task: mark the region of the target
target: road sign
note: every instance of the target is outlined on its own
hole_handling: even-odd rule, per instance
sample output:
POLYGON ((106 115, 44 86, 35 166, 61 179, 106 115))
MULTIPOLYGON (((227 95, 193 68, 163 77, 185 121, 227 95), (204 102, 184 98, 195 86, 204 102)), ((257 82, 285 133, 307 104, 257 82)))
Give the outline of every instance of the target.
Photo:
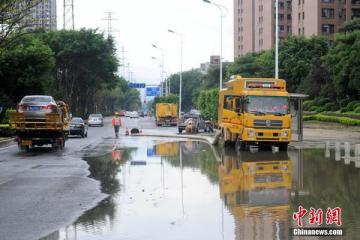
POLYGON ((147 148, 147 157, 151 157, 155 156, 155 149, 153 148, 147 148))
POLYGON ((132 88, 145 88, 146 84, 144 83, 129 83, 129 87, 132 88))
POLYGON ((159 96, 160 94, 160 87, 147 87, 146 90, 146 96, 159 96))

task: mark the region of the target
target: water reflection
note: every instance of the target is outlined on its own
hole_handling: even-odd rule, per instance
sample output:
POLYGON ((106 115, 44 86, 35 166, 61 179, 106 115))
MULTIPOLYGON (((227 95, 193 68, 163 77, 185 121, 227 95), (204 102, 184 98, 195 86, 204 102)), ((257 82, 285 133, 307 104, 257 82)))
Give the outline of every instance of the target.
POLYGON ((291 217, 300 205, 308 209, 312 207, 325 209, 339 206, 343 209, 343 223, 348 239, 356 239, 360 234, 360 221, 357 217, 360 213, 360 190, 358 186, 360 178, 360 170, 335 160, 336 154, 331 151, 325 158, 323 150, 304 150, 275 153, 269 152, 238 152, 228 149, 216 150, 204 143, 193 141, 154 141, 150 140, 146 143, 127 146, 108 145, 108 153, 98 156, 85 158, 90 166, 91 177, 99 180, 103 192, 108 193, 109 197, 92 210, 88 211, 72 225, 53 234, 49 239, 142 239, 146 238, 163 239, 289 239, 289 229, 295 226, 291 217), (130 166, 130 160, 146 159, 147 166, 130 166))
POLYGON ((292 173, 292 166, 289 157, 286 153, 280 153, 272 154, 260 152, 256 153, 242 152, 238 154, 235 151, 227 150, 223 156, 219 169, 219 181, 220 195, 225 205, 233 215, 235 220, 235 239, 286 239, 288 235, 288 222, 287 213, 290 207, 290 203, 289 199, 291 187, 292 173))

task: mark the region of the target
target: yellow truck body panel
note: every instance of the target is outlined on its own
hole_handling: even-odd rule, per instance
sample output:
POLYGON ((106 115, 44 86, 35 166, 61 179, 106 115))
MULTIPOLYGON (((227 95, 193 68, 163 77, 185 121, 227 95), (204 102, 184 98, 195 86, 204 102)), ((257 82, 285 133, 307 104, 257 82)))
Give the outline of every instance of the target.
POLYGON ((173 103, 157 103, 156 106, 156 122, 158 126, 167 125, 177 126, 178 115, 178 111, 177 104, 173 103))

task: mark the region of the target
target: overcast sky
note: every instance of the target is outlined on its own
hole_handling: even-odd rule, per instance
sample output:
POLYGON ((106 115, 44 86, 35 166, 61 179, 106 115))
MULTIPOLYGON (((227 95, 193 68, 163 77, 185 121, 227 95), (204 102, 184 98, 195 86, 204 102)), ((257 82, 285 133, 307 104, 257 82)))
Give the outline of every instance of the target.
MULTIPOLYGON (((160 72, 159 63, 150 57, 162 58, 160 52, 151 46, 156 44, 165 50, 165 70, 170 74, 178 72, 180 68, 180 40, 176 35, 169 33, 168 28, 186 35, 183 51, 183 71, 199 67, 200 63, 209 61, 210 55, 216 55, 220 53, 220 11, 214 6, 206 3, 201 0, 103 0, 99 1, 91 0, 74 0, 75 14, 75 28, 97 28, 101 31, 107 30, 107 22, 101 19, 106 18, 105 12, 112 12, 115 19, 112 24, 115 31, 113 35, 116 39, 118 50, 123 45, 125 52, 126 62, 130 62, 131 70, 134 74, 134 79, 138 82, 144 82, 150 84, 158 84, 160 80, 160 72)), ((227 6, 228 14, 224 19, 223 28, 223 59, 233 61, 233 0, 214 0, 214 2, 227 6)), ((62 28, 63 0, 57 0, 58 10, 58 29, 62 28)))

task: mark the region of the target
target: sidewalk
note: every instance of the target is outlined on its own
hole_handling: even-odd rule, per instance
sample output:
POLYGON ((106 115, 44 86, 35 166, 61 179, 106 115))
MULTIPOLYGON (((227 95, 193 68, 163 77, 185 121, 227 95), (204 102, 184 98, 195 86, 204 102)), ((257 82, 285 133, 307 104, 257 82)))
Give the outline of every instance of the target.
POLYGON ((0 149, 3 148, 7 147, 11 145, 15 144, 14 139, 15 138, 6 138, 4 139, 0 139, 0 149))

